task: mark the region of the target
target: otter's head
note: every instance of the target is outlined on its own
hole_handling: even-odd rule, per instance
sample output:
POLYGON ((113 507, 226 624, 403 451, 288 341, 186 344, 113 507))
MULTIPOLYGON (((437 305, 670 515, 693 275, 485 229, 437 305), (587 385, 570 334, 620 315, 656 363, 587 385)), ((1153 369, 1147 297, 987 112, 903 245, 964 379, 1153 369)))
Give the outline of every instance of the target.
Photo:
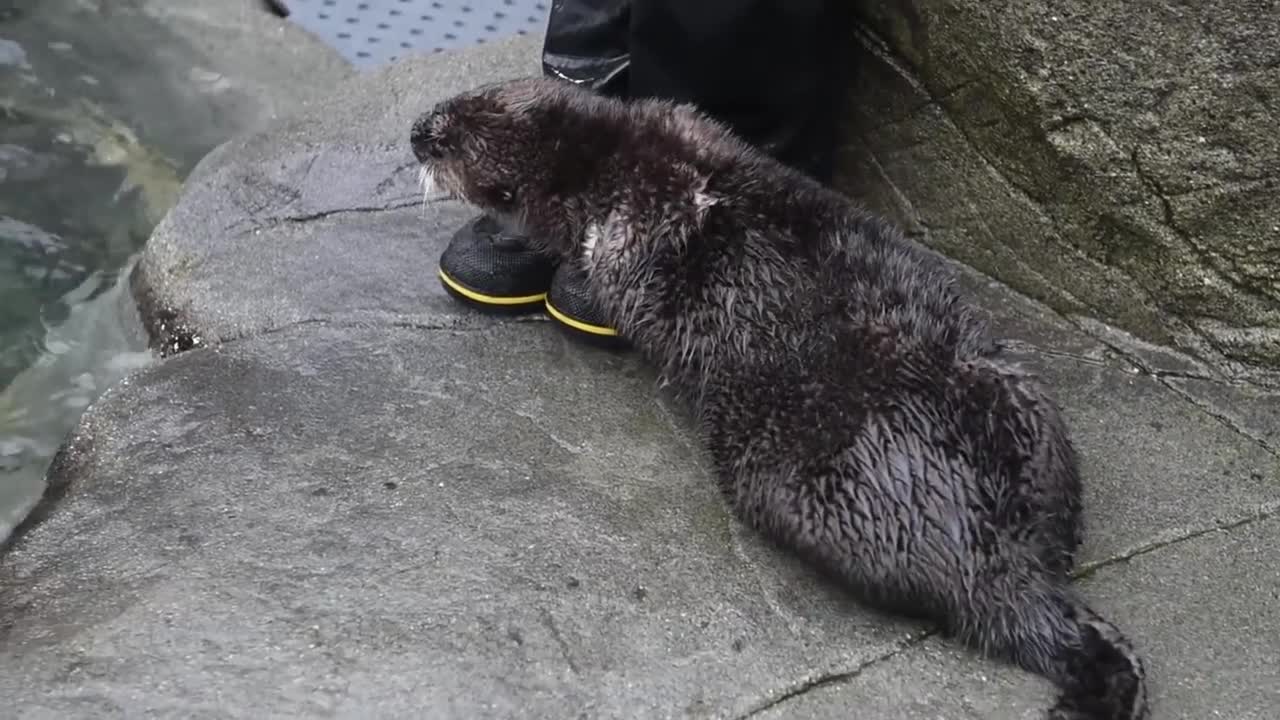
POLYGON ((528 78, 490 85, 446 99, 419 117, 412 126, 409 143, 421 167, 424 184, 496 215, 528 233, 532 240, 549 244, 548 250, 568 253, 595 207, 610 201, 599 193, 601 169, 622 143, 625 124, 608 120, 625 111, 620 103, 600 98, 565 82, 541 78, 528 78))
POLYGON ((704 117, 693 108, 654 100, 626 102, 604 97, 562 80, 534 77, 489 85, 444 100, 415 120, 410 135, 412 149, 421 166, 424 184, 500 217, 552 253, 567 257, 579 256, 587 229, 605 222, 613 212, 624 210, 631 219, 643 218, 669 229, 697 225, 716 199, 708 184, 717 157, 734 157, 748 151, 722 126, 704 117))

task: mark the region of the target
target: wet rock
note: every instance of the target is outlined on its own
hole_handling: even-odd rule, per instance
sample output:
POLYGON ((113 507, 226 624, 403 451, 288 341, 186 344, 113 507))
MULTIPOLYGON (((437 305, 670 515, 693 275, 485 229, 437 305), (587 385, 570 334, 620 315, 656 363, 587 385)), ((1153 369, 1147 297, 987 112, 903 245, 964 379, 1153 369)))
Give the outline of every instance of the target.
POLYGON ((320 714, 476 718, 651 717, 675 715, 697 699, 726 714, 748 710, 756 691, 816 667, 846 667, 904 642, 912 628, 861 609, 846 595, 733 525, 680 416, 654 395, 654 376, 635 359, 580 349, 543 324, 515 324, 458 332, 401 327, 310 324, 178 355, 119 384, 91 409, 51 480, 67 494, 0 563, 0 605, 9 626, 0 645, 0 692, 12 706, 72 719, 114 712, 185 716, 205 706, 234 717, 320 714), (725 638, 750 638, 736 653, 725 638))
POLYGON ((1280 380, 1280 197, 1275 170, 1280 166, 1280 137, 1273 131, 1280 108, 1280 24, 1257 20, 1274 12, 1247 0, 1136 5, 1122 1, 1041 3, 1024 0, 914 0, 900 3, 857 3, 862 29, 857 35, 856 81, 852 89, 844 187, 892 214, 921 239, 1064 312, 1103 319, 1147 341, 1172 346, 1209 362, 1221 372, 1269 382, 1280 380))

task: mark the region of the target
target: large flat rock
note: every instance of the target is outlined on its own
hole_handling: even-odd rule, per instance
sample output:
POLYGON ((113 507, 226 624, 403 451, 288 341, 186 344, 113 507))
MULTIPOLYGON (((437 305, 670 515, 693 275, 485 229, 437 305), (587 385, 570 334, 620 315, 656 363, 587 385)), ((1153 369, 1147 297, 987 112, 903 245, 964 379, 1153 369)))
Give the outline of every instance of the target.
MULTIPOLYGON (((856 708, 858 718, 1032 718, 1051 701, 1046 683, 926 636, 929 628, 873 613, 737 524, 722 504, 682 411, 666 400, 639 359, 580 347, 543 321, 484 318, 445 299, 433 275, 440 250, 470 211, 453 203, 418 204, 406 136, 411 117, 439 97, 479 82, 536 71, 536 43, 520 42, 412 61, 342 87, 270 132, 229 142, 204 161, 148 248, 135 281, 144 317, 169 357, 116 386, 91 408, 50 472, 50 502, 0 562, 0 694, 32 717, 404 717, 505 718, 834 717, 856 708)), ((1085 462, 1088 535, 1082 558, 1089 597, 1133 635, 1152 667, 1152 691, 1160 718, 1246 717, 1267 706, 1275 672, 1267 639, 1280 634, 1270 565, 1280 478, 1264 395, 1231 415, 1220 410, 1239 389, 1159 369, 1000 285, 958 267, 974 300, 991 311, 1009 352, 1042 372, 1064 406, 1085 462)))
POLYGON ((544 327, 514 326, 462 333, 384 327, 304 326, 181 356, 135 377, 96 405, 57 472, 71 487, 59 510, 29 534, 0 574, 0 604, 8 608, 0 687, 8 702, 60 715, 210 712, 222 716, 353 714, 373 709, 381 717, 628 717, 733 710, 801 668, 844 668, 901 644, 911 629, 867 612, 743 534, 729 518, 677 418, 653 397, 653 377, 633 360, 581 351, 544 327))
MULTIPOLYGON (((868 611, 738 526, 722 506, 681 413, 657 393, 651 372, 635 359, 580 348, 543 323, 512 323, 463 331, 319 321, 178 355, 127 380, 94 405, 51 477, 66 496, 0 565, 0 605, 6 608, 0 690, 19 705, 63 718, 149 712, 162 716, 354 715, 476 717, 736 717, 762 710, 787 717, 822 717, 824 693, 804 689, 832 678, 856 677, 858 691, 879 698, 875 718, 927 707, 944 713, 979 707, 980 717, 1028 718, 1049 699, 1043 682, 937 642, 904 649, 925 629, 868 611)), ((1088 581, 1090 594, 1152 654, 1158 700, 1188 672, 1160 652, 1194 653, 1178 624, 1141 621, 1151 613, 1205 613, 1206 599, 1172 591, 1127 557, 1162 558, 1172 573, 1204 570, 1203 554, 1172 550, 1216 523, 1241 523, 1274 504, 1275 474, 1253 447, 1154 382, 1110 366, 1104 354, 1062 354, 1036 360, 1061 389, 1088 460, 1092 533, 1085 559, 1108 565, 1088 581), (1205 477, 1217 477, 1217 492, 1204 494, 1205 477), (1154 452, 1134 453, 1143 436, 1154 452), (1133 427, 1135 416, 1162 419, 1133 427)), ((1207 655, 1189 669, 1209 689, 1270 670, 1261 653, 1240 655, 1231 673, 1215 678, 1207 655)), ((1273 594, 1262 567, 1235 565, 1230 593, 1242 607, 1273 594)), ((1030 322, 1033 310, 1006 296, 1002 324, 1030 322)), ((1210 629, 1245 642, 1261 630, 1219 622, 1210 629)), ((1042 325, 1043 343, 1072 336, 1042 325)))

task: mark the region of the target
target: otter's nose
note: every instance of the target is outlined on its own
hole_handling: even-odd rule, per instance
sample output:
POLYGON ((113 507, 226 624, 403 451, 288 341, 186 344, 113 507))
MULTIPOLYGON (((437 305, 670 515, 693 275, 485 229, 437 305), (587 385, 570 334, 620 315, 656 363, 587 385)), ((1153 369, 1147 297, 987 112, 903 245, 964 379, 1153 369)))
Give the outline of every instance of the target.
POLYGON ((410 133, 410 144, 416 159, 421 163, 442 159, 444 155, 438 136, 434 130, 439 112, 432 112, 421 117, 414 123, 410 133))

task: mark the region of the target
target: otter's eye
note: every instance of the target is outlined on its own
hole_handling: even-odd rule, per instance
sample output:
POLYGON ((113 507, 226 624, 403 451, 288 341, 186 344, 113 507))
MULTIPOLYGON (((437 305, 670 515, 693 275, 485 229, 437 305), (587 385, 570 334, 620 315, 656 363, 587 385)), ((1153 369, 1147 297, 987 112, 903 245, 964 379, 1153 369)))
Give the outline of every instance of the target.
POLYGON ((487 194, 490 202, 498 206, 511 206, 515 201, 516 194, 514 189, 508 186, 489 187, 487 194))
POLYGON ((494 209, 503 210, 516 207, 516 188, 510 184, 486 183, 476 188, 476 195, 479 196, 480 201, 494 209))

